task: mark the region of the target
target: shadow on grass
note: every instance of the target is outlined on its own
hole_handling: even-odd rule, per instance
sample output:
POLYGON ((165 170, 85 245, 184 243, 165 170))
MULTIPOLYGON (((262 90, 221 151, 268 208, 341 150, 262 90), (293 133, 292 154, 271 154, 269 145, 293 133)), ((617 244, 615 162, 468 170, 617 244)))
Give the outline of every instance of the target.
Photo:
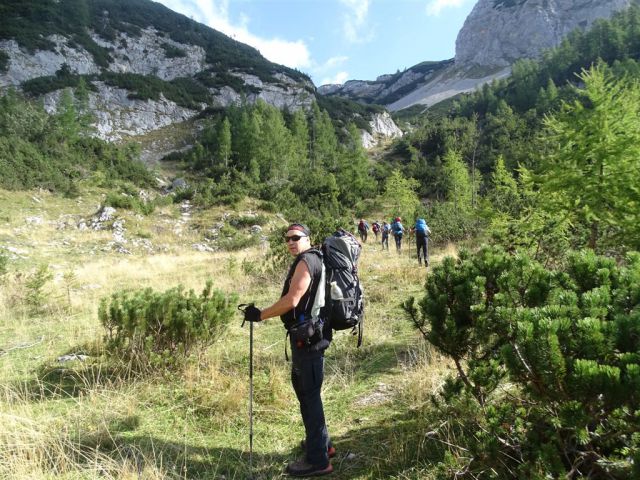
POLYGON ((348 346, 337 349, 330 347, 326 355, 326 367, 329 371, 339 374, 353 374, 360 381, 365 381, 371 378, 390 373, 397 372, 399 368, 408 366, 413 356, 418 344, 407 343, 405 339, 394 342, 389 342, 374 344, 366 344, 359 348, 348 346))
POLYGON ((52 399, 77 397, 96 388, 116 389, 140 377, 141 373, 131 369, 128 365, 115 362, 106 362, 100 355, 93 352, 89 349, 79 347, 70 350, 70 352, 60 357, 69 357, 66 361, 47 362, 41 365, 35 372, 33 378, 25 381, 16 381, 9 385, 10 391, 15 392, 14 397, 16 401, 40 402, 52 399), (88 352, 85 359, 84 352, 88 352))
MULTIPOLYGON (((83 448, 92 451, 99 450, 113 459, 117 465, 127 463, 134 466, 140 474, 148 467, 153 467, 168 478, 211 479, 245 479, 264 480, 289 477, 284 473, 287 463, 301 457, 304 452, 298 447, 300 438, 292 438, 289 442, 292 448, 288 454, 276 453, 253 453, 251 469, 248 447, 244 450, 230 447, 203 447, 190 444, 188 440, 181 442, 136 434, 137 424, 135 419, 127 418, 109 426, 109 435, 81 437, 80 442, 83 448)), ((407 472, 414 471, 419 462, 423 468, 429 460, 436 461, 442 458, 442 447, 431 442, 421 433, 424 426, 420 417, 413 411, 387 418, 377 424, 353 429, 342 436, 332 438, 338 453, 333 460, 334 474, 330 477, 335 479, 412 478, 407 472)), ((210 434, 215 439, 215 432, 210 434)))

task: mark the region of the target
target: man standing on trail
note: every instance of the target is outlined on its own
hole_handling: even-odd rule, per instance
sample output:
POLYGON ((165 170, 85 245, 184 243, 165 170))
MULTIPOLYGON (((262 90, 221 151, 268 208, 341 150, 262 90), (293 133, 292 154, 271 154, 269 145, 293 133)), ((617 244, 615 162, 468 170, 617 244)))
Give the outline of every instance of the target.
POLYGON ((424 258, 425 267, 429 267, 429 257, 428 244, 429 236, 431 232, 425 220, 421 218, 418 218, 414 227, 415 233, 416 242, 417 250, 417 254, 419 265, 422 265, 422 258, 424 258), (420 255, 423 254, 423 257, 420 255))
POLYGON ((292 357, 291 381, 298 400, 307 438, 302 442, 305 448, 305 456, 301 459, 288 464, 286 471, 289 475, 303 477, 329 474, 334 471, 329 458, 335 455, 335 448, 331 445, 326 425, 321 395, 324 365, 324 352, 331 342, 331 329, 316 331, 303 341, 296 332, 307 331, 306 325, 311 318, 311 311, 317 290, 322 278, 322 260, 319 250, 311 248, 309 227, 295 222, 288 227, 284 237, 289 253, 295 258, 287 275, 280 299, 262 311, 251 304, 245 311, 245 320, 255 322, 278 316, 280 316, 289 334, 292 357))
POLYGON ((394 235, 397 253, 400 254, 401 252, 402 240, 405 230, 404 226, 402 225, 400 217, 396 217, 392 225, 391 224, 391 229, 394 235))

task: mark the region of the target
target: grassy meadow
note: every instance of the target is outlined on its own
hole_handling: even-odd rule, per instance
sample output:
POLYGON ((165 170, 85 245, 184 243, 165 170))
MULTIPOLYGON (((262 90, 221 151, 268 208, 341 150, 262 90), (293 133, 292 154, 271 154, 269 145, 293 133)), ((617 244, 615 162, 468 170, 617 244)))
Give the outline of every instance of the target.
MULTIPOLYGON (((163 206, 148 216, 118 210, 117 215, 125 221, 128 254, 115 252, 111 230, 80 230, 74 225, 96 213, 104 194, 96 189, 70 200, 42 192, 0 192, 0 247, 10 262, 0 282, 0 478, 33 479, 249 479, 249 328, 241 328, 241 313, 220 340, 178 372, 133 372, 106 354, 97 310, 100 300, 117 291, 150 287, 160 292, 179 285, 201 292, 210 277, 217 289, 238 295, 240 301, 265 306, 277 299, 285 272, 270 273, 263 268, 268 247, 256 246, 232 252, 198 252, 192 245, 202 242, 205 228, 222 220, 225 209, 192 212, 184 217, 178 205, 163 206), (58 361, 62 354, 88 355, 84 360, 58 361)), ((419 268, 413 250, 382 252, 372 234, 361 257, 360 268, 367 304, 363 347, 356 348, 355 337, 340 331, 327 353, 323 396, 329 430, 337 450, 334 479, 434 479, 426 464, 429 454, 424 442, 433 428, 423 407, 440 387, 451 366, 429 348, 400 310, 399 304, 410 295, 422 295, 427 269, 419 268)), ((254 432, 253 477, 263 479, 281 478, 286 464, 302 454, 298 446, 304 432, 284 355, 285 332, 278 318, 256 325, 254 333, 254 432)), ((270 216, 265 231, 285 223, 276 216, 270 216)), ((454 248, 432 252, 432 265, 454 248)))

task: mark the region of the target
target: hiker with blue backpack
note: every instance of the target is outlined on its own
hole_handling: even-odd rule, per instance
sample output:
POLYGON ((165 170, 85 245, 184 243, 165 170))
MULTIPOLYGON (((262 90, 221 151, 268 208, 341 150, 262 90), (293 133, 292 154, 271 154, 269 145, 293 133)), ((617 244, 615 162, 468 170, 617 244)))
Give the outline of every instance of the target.
POLYGON ((426 222, 423 218, 418 218, 414 227, 417 250, 417 254, 419 265, 422 265, 422 258, 424 258, 424 263, 425 267, 429 267, 429 254, 428 245, 429 237, 431 232, 426 222))
POLYGON ((391 226, 388 222, 384 221, 381 230, 382 235, 381 236, 382 250, 384 251, 386 245, 386 250, 388 251, 389 249, 388 238, 391 231, 391 226))
POLYGON ((402 239, 406 228, 402 225, 400 217, 396 217, 391 225, 391 229, 394 235, 397 253, 400 254, 402 245, 402 239))
POLYGON ((295 223, 288 227, 284 237, 289 253, 295 257, 287 275, 280 299, 262 311, 251 304, 244 309, 245 321, 256 322, 277 316, 283 320, 292 353, 291 381, 298 400, 305 429, 305 438, 301 443, 306 454, 302 459, 289 463, 286 470, 289 475, 301 477, 326 475, 334 471, 329 459, 337 453, 330 440, 326 426, 321 394, 324 372, 324 354, 332 339, 332 330, 358 329, 358 347, 362 340, 362 324, 364 313, 363 294, 357 274, 357 262, 362 248, 354 236, 341 229, 325 240, 320 249, 311 246, 309 228, 303 224, 295 223))

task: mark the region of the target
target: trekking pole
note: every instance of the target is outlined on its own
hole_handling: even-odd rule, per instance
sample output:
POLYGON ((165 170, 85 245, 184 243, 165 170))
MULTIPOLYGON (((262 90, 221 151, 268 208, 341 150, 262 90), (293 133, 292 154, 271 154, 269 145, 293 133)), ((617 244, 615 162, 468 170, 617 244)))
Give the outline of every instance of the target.
MULTIPOLYGON (((249 342, 249 380, 250 378, 249 387, 249 473, 249 479, 253 479, 253 464, 252 460, 253 446, 253 331, 254 329, 253 322, 249 322, 250 327, 249 342)), ((245 309, 249 306, 246 304, 238 305, 238 309, 244 313, 245 309)), ((244 327, 246 320, 243 320, 241 327, 244 327)))

